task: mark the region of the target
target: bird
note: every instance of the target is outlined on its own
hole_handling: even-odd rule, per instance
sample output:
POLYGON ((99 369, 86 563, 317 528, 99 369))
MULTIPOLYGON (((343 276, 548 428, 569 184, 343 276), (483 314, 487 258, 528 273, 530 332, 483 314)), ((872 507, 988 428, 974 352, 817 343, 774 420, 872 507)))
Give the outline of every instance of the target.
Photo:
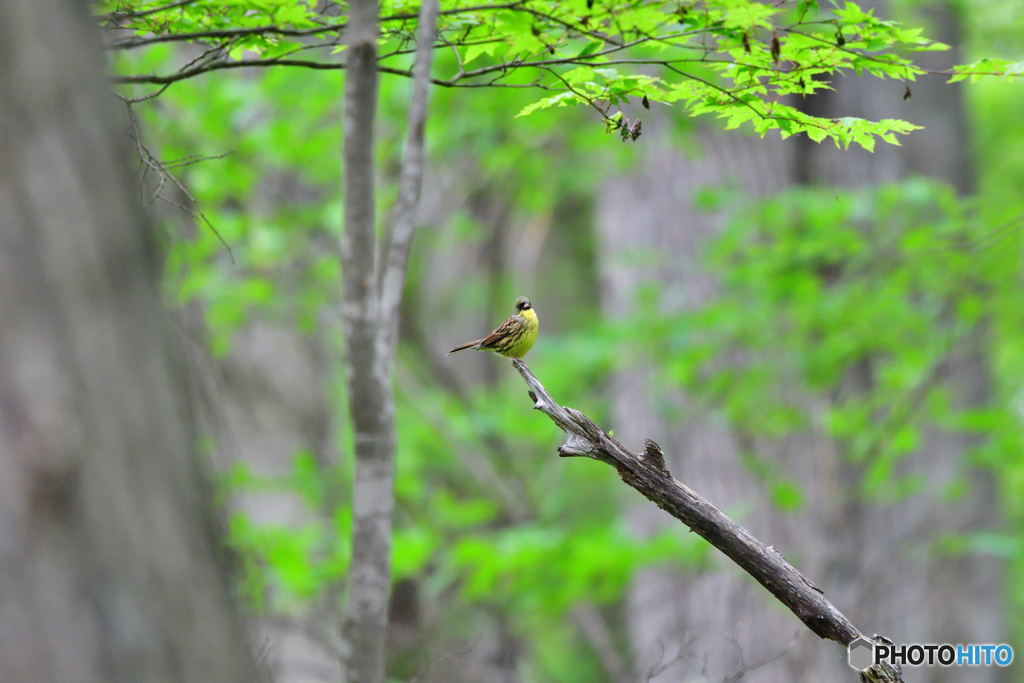
POLYGON ((457 346, 449 351, 449 354, 466 349, 489 350, 504 356, 518 359, 524 357, 534 344, 538 335, 539 327, 539 320, 530 300, 520 295, 515 301, 516 313, 510 317, 489 334, 481 339, 457 346))

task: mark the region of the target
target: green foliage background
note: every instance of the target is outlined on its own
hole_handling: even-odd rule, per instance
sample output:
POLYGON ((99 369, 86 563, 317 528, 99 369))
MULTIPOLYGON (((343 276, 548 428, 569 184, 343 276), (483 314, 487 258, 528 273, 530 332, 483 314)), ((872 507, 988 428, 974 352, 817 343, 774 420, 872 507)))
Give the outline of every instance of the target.
MULTIPOLYGON (((898 474, 900 459, 919 445, 923 430, 969 430, 980 437, 966 459, 992 469, 1000 485, 1005 527, 943 540, 942 553, 994 553, 1006 559, 1009 614, 1024 614, 1024 448, 1020 410, 1024 360, 1024 317, 1020 278, 1024 196, 1024 140, 1016 113, 1024 110, 1024 89, 993 79, 968 88, 978 183, 976 195, 962 199, 941 184, 919 179, 857 191, 798 189, 757 202, 722 191, 707 194, 708 207, 733 206, 730 226, 707 250, 707 261, 722 283, 719 297, 702 309, 668 317, 657 312, 657 292, 648 292, 633 320, 601 318, 591 218, 594 192, 609 172, 630 166, 636 149, 620 144, 585 107, 545 110, 515 118, 537 104, 537 93, 526 89, 434 90, 428 136, 431 164, 466 196, 498 196, 516 225, 547 224, 550 233, 532 269, 475 270, 438 282, 430 279, 436 254, 480 251, 490 231, 469 207, 454 207, 416 235, 396 380, 399 437, 394 581, 416 580, 424 601, 439 605, 437 632, 454 647, 494 611, 506 616, 510 631, 525 644, 530 680, 596 680, 601 668, 568 616, 582 602, 614 613, 638 568, 666 564, 686 573, 711 570, 710 552, 697 537, 672 529, 643 542, 627 531, 620 510, 627 495, 611 472, 595 464, 556 459, 557 434, 545 417, 530 411, 519 380, 502 364, 491 381, 468 384, 440 353, 451 344, 450 325, 504 317, 507 300, 527 291, 547 318, 530 364, 555 396, 610 427, 605 392, 608 374, 641 358, 658 358, 665 389, 682 386, 726 419, 732 429, 765 443, 807 430, 830 437, 866 474, 855 484, 866 501, 925 495, 957 497, 963 490, 928 491, 923 480, 898 474), (985 321, 983 346, 995 386, 992 405, 961 411, 927 381, 948 346, 976 330, 985 321), (869 358, 879 380, 869 391, 832 403, 827 414, 809 415, 787 396, 831 396, 856 365, 869 358)), ((210 224, 170 211, 163 223, 168 298, 201 311, 210 355, 230 356, 235 336, 254 320, 270 321, 318 339, 340 359, 338 237, 342 220, 339 164, 342 74, 271 68, 257 72, 212 74, 176 83, 158 98, 135 106, 154 156, 184 163, 175 169, 210 224)), ((345 574, 348 558, 346 486, 351 468, 343 381, 333 372, 324 397, 336 418, 336 465, 326 469, 305 447, 292 454, 291 475, 266 479, 241 460, 220 473, 224 500, 256 490, 284 492, 314 513, 304 527, 259 523, 235 510, 229 532, 245 573, 240 588, 258 614, 297 614, 332 593, 345 574)), ((986 0, 965 7, 970 59, 992 54, 1023 60, 1024 25, 1004 1, 986 0)), ((382 79, 379 157, 383 214, 392 200, 409 82, 397 76, 382 79)), ((755 457, 751 463, 782 513, 802 511, 805 494, 789 474, 755 457)), ((158 45, 116 57, 115 72, 157 73, 178 58, 174 47, 158 45)), ((566 77, 594 97, 621 85, 624 94, 639 85, 590 67, 566 77)), ((423 642, 396 654, 392 674, 403 680, 420 669, 423 642)), ((670 84, 651 84, 664 102, 690 97, 670 84)), ((744 108, 711 111, 738 125, 744 108)), ((692 124, 680 116, 677 135, 684 146, 692 124)), ((452 55, 441 52, 439 72, 457 68, 452 55)), ((465 62, 501 56, 480 47, 465 62)), ((287 49, 241 42, 237 48, 287 49)), ((770 67, 770 50, 762 47, 758 57, 770 67)))

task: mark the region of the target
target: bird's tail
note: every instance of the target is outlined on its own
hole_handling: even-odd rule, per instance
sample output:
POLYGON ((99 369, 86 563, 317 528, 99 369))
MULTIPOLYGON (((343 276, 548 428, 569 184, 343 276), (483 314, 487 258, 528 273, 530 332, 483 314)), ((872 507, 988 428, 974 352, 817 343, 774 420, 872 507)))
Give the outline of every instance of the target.
POLYGON ((450 354, 459 351, 478 347, 483 340, 476 340, 456 347, 452 349, 448 352, 450 354))

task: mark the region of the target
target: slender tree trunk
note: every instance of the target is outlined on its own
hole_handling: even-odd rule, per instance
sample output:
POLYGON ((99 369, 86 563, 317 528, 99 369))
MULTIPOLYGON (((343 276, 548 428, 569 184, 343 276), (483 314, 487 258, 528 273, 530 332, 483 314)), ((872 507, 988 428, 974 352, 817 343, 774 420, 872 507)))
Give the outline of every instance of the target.
POLYGON ((175 336, 161 311, 154 232, 135 194, 123 132, 118 130, 87 3, 63 0, 9 0, 0 6, 0 215, 0 321, 0 595, 0 679, 7 681, 197 681, 256 681, 244 628, 233 610, 226 572, 195 447, 195 434, 175 336))
POLYGON ((388 240, 379 264, 375 234, 374 137, 377 97, 377 2, 360 0, 350 3, 346 65, 344 159, 345 167, 345 226, 341 247, 344 289, 342 318, 345 325, 349 407, 355 438, 356 465, 353 512, 353 547, 347 603, 342 620, 342 659, 345 679, 359 683, 383 682, 390 587, 390 557, 395 445, 394 399, 390 381, 407 261, 414 231, 423 171, 424 142, 432 49, 437 13, 437 1, 422 3, 409 117, 409 132, 403 156, 398 196, 388 240))
POLYGON ((421 3, 416 55, 413 69, 406 138, 401 163, 397 201, 393 209, 381 281, 381 303, 383 319, 383 353, 389 372, 397 343, 401 304, 407 272, 408 257, 417 221, 417 212, 423 182, 425 158, 425 133, 431 84, 430 78, 439 5, 437 0, 426 0, 421 3))
POLYGON ((384 680, 384 656, 390 581, 391 514, 393 505, 394 407, 386 370, 377 348, 381 324, 376 263, 374 167, 374 135, 378 90, 377 57, 377 3, 372 0, 355 0, 349 4, 348 29, 349 46, 346 55, 344 160, 345 222, 341 245, 344 290, 342 315, 345 333, 349 410, 354 432, 355 470, 353 513, 353 545, 346 607, 342 619, 343 674, 348 682, 373 683, 384 680))

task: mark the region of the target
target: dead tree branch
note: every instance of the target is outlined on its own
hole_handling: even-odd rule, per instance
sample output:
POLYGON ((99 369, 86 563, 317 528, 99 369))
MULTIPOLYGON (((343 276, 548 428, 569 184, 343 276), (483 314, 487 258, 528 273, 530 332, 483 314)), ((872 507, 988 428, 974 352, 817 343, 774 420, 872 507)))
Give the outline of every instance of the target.
MULTIPOLYGON (((819 637, 832 640, 844 646, 863 635, 845 615, 826 599, 822 591, 782 557, 774 547, 762 543, 703 497, 673 477, 667 468, 661 448, 654 441, 646 440, 644 453, 632 452, 609 435, 580 411, 557 404, 525 363, 517 359, 512 362, 525 381, 535 408, 549 417, 566 434, 566 440, 558 449, 558 455, 588 457, 615 467, 623 481, 683 523, 728 557, 769 591, 819 637)), ((872 668, 861 674, 861 680, 868 682, 902 682, 901 672, 886 666, 872 668)))

